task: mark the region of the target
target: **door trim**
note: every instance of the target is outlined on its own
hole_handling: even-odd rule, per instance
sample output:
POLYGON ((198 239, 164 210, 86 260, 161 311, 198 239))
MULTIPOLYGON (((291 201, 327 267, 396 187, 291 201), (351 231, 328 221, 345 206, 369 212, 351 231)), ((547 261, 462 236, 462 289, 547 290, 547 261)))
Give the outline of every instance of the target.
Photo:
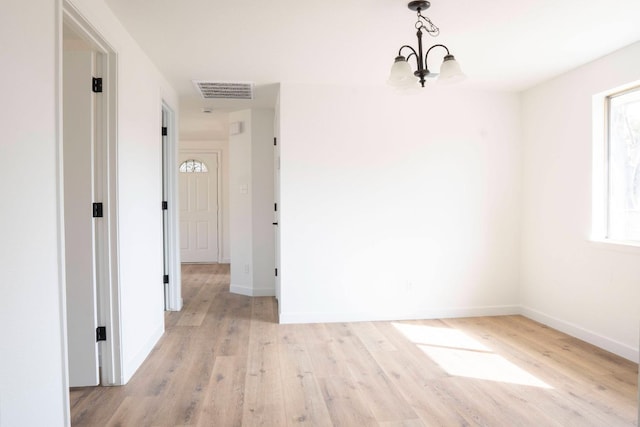
POLYGON ((117 99, 117 55, 115 51, 97 31, 68 0, 62 0, 57 28, 59 40, 56 55, 58 79, 57 86, 58 170, 57 189, 58 199, 60 263, 62 290, 62 305, 63 325, 62 344, 64 351, 64 372, 66 384, 68 388, 68 369, 66 317, 65 265, 64 256, 65 251, 64 234, 64 203, 62 117, 62 25, 68 25, 90 45, 98 58, 96 71, 103 77, 102 101, 97 108, 97 113, 100 117, 96 131, 96 137, 100 142, 96 151, 96 197, 101 197, 105 207, 105 215, 101 224, 96 230, 96 268, 98 320, 99 326, 107 327, 108 340, 101 343, 100 352, 100 377, 102 385, 123 385, 122 368, 120 302, 117 226, 117 99))
POLYGON ((276 208, 274 212, 274 260, 276 275, 274 280, 275 294, 278 306, 278 316, 281 312, 281 278, 282 272, 280 254, 281 233, 280 214, 281 209, 280 192, 280 148, 281 144, 280 137, 280 121, 279 98, 274 113, 274 137, 273 158, 274 190, 273 188, 274 201, 276 208))
POLYGON ((166 242, 168 254, 167 274, 169 275, 169 284, 167 288, 167 297, 165 303, 165 311, 180 311, 183 305, 183 300, 181 294, 181 273, 179 227, 179 213, 177 184, 178 178, 177 165, 178 153, 176 115, 172 108, 163 100, 162 105, 162 111, 166 116, 166 124, 168 128, 166 139, 167 144, 163 160, 163 184, 168 205, 167 214, 167 231, 166 242))
POLYGON ((55 0, 55 70, 55 119, 56 133, 55 137, 56 171, 56 235, 57 239, 58 293, 59 318, 62 362, 61 367, 63 407, 63 421, 65 425, 70 425, 69 371, 68 364, 66 305, 66 286, 65 249, 64 238, 65 234, 64 223, 64 200, 63 191, 64 187, 63 150, 63 100, 62 96, 63 88, 63 35, 62 0, 55 0))
MULTIPOLYGON (((185 148, 179 150, 179 154, 188 154, 193 155, 201 153, 204 154, 212 154, 216 156, 217 166, 217 193, 216 197, 217 201, 217 259, 219 264, 223 260, 222 256, 223 252, 222 248, 223 238, 222 211, 221 207, 222 199, 222 149, 204 148, 185 148)), ((176 172, 176 178, 178 173, 179 162, 174 163, 174 169, 176 172)))

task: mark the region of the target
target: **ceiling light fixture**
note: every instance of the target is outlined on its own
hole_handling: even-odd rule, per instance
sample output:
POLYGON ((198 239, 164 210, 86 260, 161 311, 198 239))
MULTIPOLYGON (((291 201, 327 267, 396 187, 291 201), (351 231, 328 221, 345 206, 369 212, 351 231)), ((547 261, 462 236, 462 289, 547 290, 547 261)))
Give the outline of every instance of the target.
POLYGON ((449 83, 453 83, 462 80, 466 77, 462 71, 458 63, 445 45, 441 44, 436 44, 430 47, 423 56, 422 36, 423 31, 433 37, 439 36, 439 28, 427 17, 424 16, 420 13, 430 7, 430 1, 411 1, 408 5, 409 9, 417 12, 418 19, 415 25, 417 30, 418 46, 418 51, 408 45, 404 45, 399 49, 398 54, 392 67, 388 83, 395 87, 404 88, 413 87, 418 80, 423 88, 426 81, 425 77, 437 77, 438 82, 449 83), (427 62, 429 53, 436 47, 444 48, 447 51, 440 69, 440 73, 433 73, 429 71, 427 62), (415 57, 417 64, 417 70, 413 72, 408 62, 410 57, 415 57), (407 57, 403 56, 403 52, 407 48, 410 52, 407 57))

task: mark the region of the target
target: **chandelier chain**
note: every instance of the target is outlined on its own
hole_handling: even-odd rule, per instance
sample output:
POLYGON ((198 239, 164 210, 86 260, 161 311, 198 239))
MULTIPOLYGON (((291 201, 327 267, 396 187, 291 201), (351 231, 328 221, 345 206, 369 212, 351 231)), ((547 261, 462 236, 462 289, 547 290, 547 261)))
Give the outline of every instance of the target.
POLYGON ((421 30, 426 32, 433 37, 439 36, 439 28, 427 17, 423 16, 419 10, 417 11, 418 20, 415 25, 416 30, 421 30))

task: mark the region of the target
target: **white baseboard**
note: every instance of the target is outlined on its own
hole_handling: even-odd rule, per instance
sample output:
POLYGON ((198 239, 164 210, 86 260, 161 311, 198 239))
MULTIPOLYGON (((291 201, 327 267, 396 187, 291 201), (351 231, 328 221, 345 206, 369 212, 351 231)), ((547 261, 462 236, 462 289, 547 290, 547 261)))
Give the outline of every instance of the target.
POLYGON ((349 313, 327 312, 281 312, 279 316, 279 324, 356 322, 361 321, 380 321, 426 319, 453 318, 510 315, 519 314, 589 343, 629 360, 637 363, 640 357, 640 352, 635 348, 603 336, 574 324, 527 307, 515 305, 511 306, 492 306, 461 308, 433 309, 410 313, 349 313))
POLYGON ((150 338, 147 341, 134 357, 124 362, 122 374, 122 384, 116 384, 119 385, 125 385, 131 378, 146 359, 164 333, 164 320, 159 328, 151 334, 150 338))
POLYGON ((640 357, 640 353, 637 349, 576 325, 572 323, 541 312, 527 307, 522 306, 520 312, 521 315, 553 328, 557 330, 594 345, 629 360, 637 363, 640 357))
POLYGON ((230 292, 236 294, 254 297, 275 296, 275 290, 270 288, 255 288, 230 284, 230 292))
POLYGON ((326 323, 347 322, 370 321, 410 320, 419 319, 433 319, 508 315, 520 314, 520 306, 494 306, 440 309, 436 308, 412 313, 346 313, 322 312, 308 313, 297 312, 291 313, 281 312, 279 319, 281 324, 310 323, 326 323))

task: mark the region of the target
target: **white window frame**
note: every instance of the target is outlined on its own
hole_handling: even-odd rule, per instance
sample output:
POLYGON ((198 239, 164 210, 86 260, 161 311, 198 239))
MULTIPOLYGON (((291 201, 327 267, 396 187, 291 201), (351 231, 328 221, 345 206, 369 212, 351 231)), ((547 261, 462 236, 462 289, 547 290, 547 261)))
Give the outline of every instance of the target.
POLYGON ((631 91, 640 90, 640 81, 636 81, 593 96, 592 110, 593 114, 593 139, 592 162, 592 233, 591 238, 592 242, 611 244, 619 249, 640 252, 640 241, 626 240, 616 240, 609 238, 609 106, 610 99, 631 91))

